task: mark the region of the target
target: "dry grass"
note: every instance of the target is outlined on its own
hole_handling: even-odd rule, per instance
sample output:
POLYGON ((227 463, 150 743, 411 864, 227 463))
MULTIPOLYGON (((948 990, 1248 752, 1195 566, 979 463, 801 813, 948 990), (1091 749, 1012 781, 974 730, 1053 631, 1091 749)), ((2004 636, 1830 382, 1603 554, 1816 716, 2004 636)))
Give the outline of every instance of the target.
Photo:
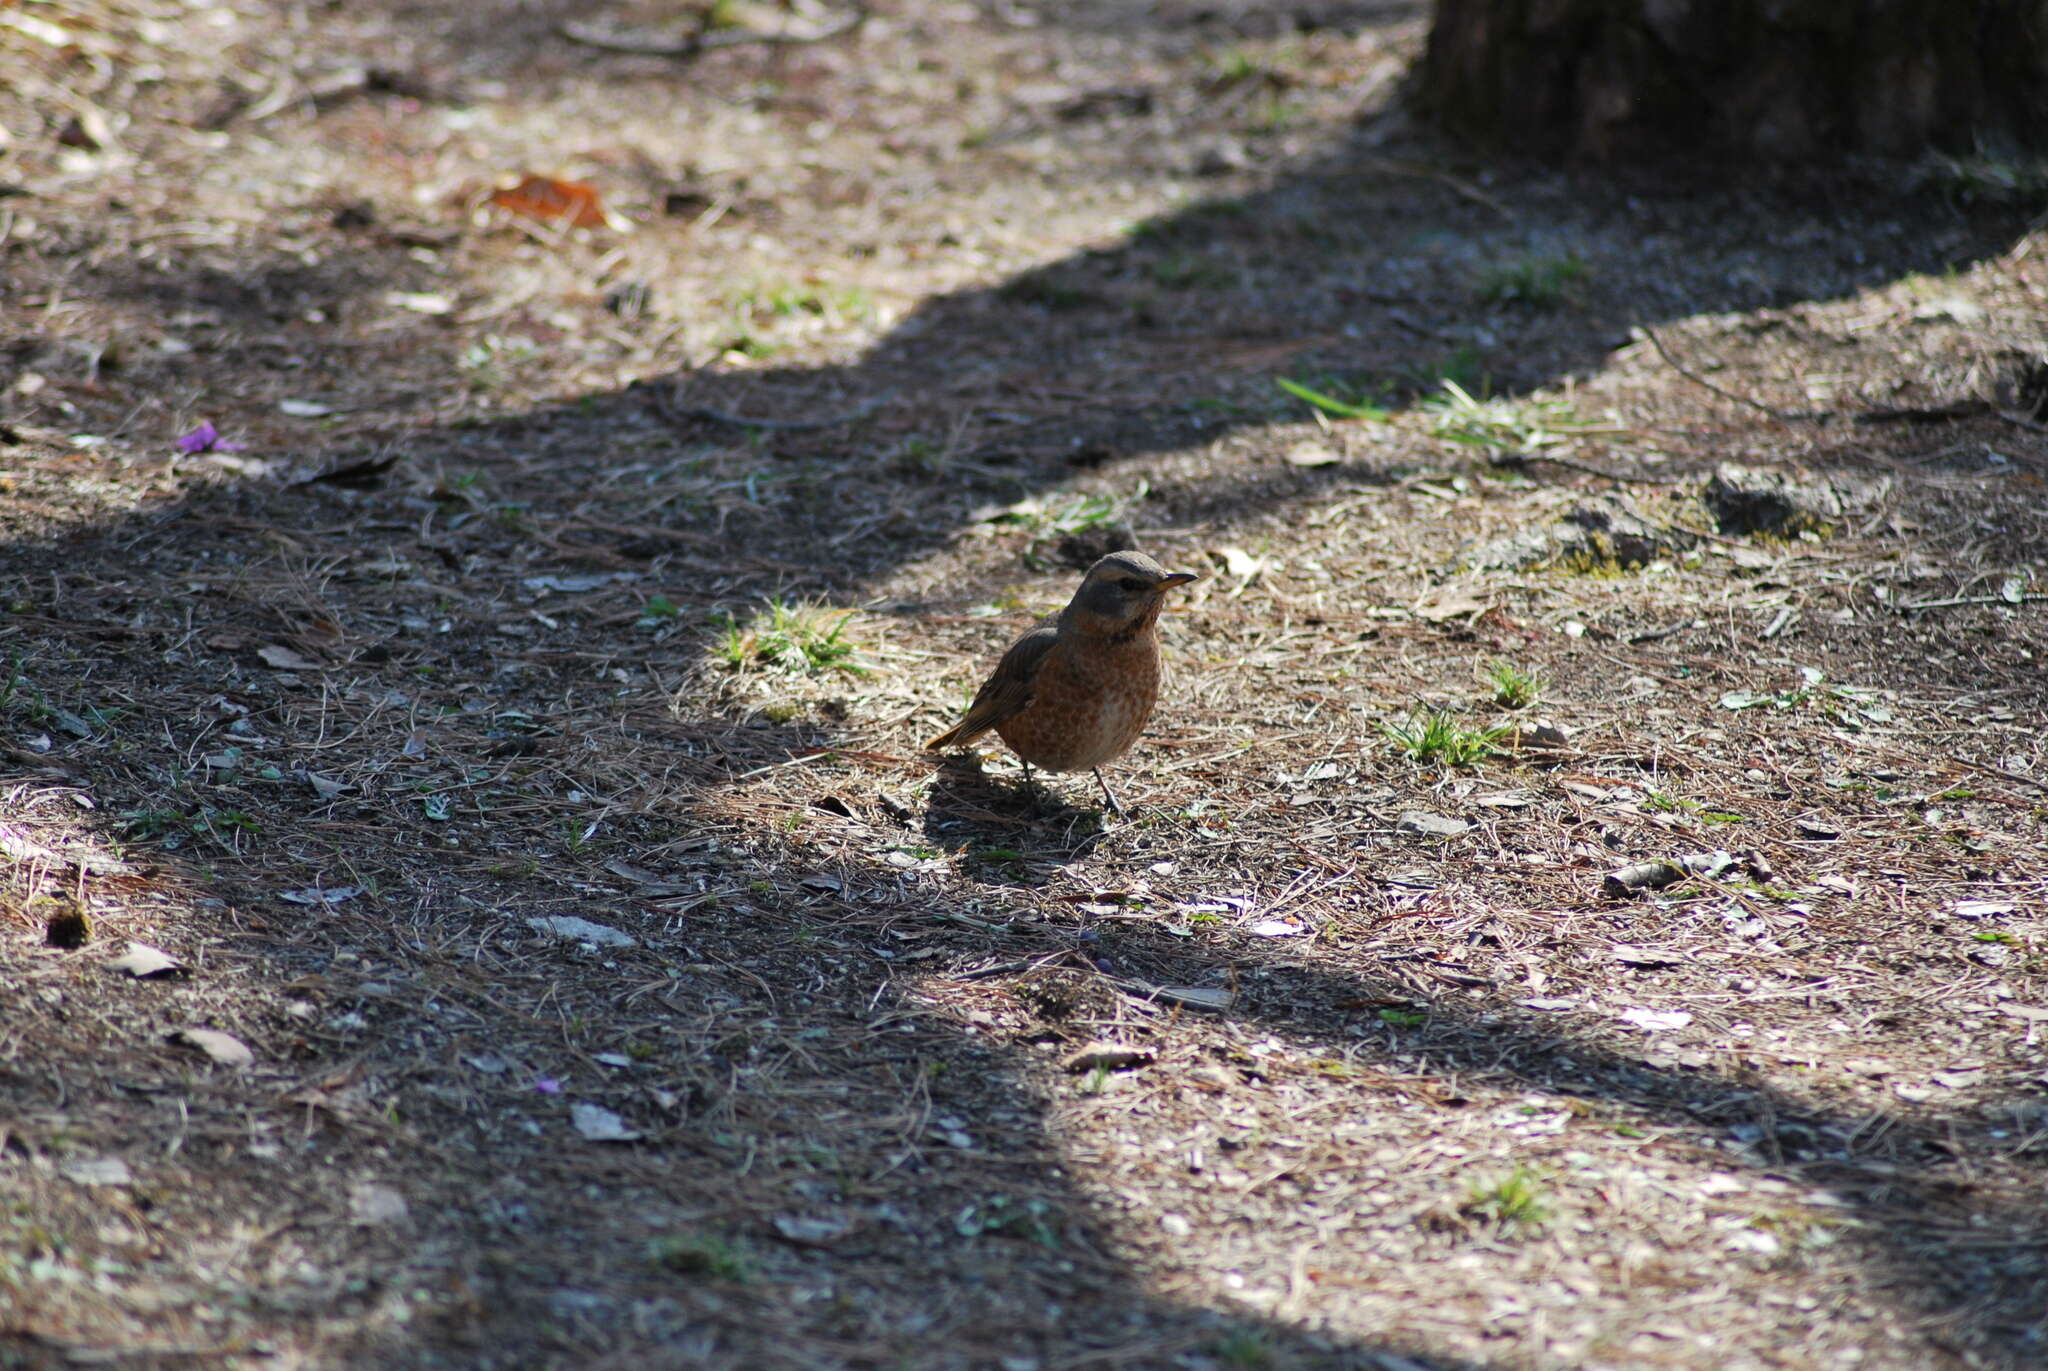
POLYGON ((1263 8, 1090 5, 1025 17, 903 0, 834 45, 666 62, 578 49, 517 5, 311 11, 84 0, 1 9, 3 200, 0 739, 11 767, 0 835, 0 1365, 1245 1368, 2021 1367, 2040 1363, 2048 858, 2039 235, 1977 184, 1884 168, 1810 195, 1610 185, 1471 163, 1409 131, 1386 102, 1424 22, 1406 7, 1317 10, 1312 32, 1276 34, 1263 8), (1068 593, 1091 538, 1118 521, 1171 562, 1214 570, 1168 614, 1169 704, 1114 778, 1134 818, 1106 827, 1081 784, 1023 792, 1011 762, 940 768, 917 750, 1012 632, 1068 593), (1727 460, 1856 478, 1849 508, 1795 537, 1718 533, 1700 494, 1727 460), (1642 566, 1597 539, 1533 571, 1476 568, 1469 553, 1623 496, 1668 542, 1642 566), (590 179, 632 227, 558 233, 489 210, 493 178, 531 170, 590 179), (1384 727, 1439 716, 1498 755, 1405 756, 1384 727), (1608 872, 1720 851, 1665 888, 1609 899, 1608 872), (132 940, 170 952, 183 975, 137 980, 110 965, 132 940), (1317 419, 1278 379, 1387 417, 1317 419), (228 1033, 254 1061, 218 1064, 180 1033, 228 1033), (83 909, 90 941, 47 946, 51 917, 83 909), (177 452, 204 419, 241 450, 177 452), (1503 697, 1501 665, 1537 683, 1526 709, 1503 697), (1556 293, 1528 265, 1572 261, 1556 293))

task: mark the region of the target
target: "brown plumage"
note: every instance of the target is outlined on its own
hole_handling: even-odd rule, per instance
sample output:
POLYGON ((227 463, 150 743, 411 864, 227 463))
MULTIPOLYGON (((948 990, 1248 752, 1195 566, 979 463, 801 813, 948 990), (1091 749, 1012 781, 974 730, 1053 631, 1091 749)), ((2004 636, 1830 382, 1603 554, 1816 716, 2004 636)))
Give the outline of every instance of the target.
POLYGON ((931 750, 970 745, 993 729, 1027 765, 1057 772, 1092 770, 1112 810, 1123 812, 1098 768, 1126 752, 1142 731, 1157 698, 1160 676, 1156 624, 1167 590, 1198 579, 1194 573, 1169 572, 1142 552, 1114 552, 1091 566, 1070 603, 1015 641, 977 693, 961 723, 925 744, 931 750))

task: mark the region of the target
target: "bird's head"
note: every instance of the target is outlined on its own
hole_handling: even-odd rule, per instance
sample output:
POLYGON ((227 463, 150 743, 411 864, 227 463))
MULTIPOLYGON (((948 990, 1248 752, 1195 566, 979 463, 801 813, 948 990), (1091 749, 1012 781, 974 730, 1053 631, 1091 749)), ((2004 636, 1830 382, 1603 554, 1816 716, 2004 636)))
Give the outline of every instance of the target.
POLYGON ((1067 612, 1086 628, 1113 632, 1141 627, 1155 619, 1167 590, 1200 579, 1194 572, 1170 572, 1146 554, 1127 550, 1104 557, 1090 567, 1067 612))

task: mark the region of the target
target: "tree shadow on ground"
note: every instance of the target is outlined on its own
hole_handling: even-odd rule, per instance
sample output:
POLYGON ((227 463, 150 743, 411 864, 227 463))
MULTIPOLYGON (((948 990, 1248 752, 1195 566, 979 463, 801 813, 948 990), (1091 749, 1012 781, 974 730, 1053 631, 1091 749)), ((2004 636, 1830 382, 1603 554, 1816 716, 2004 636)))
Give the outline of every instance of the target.
MULTIPOLYGON (((1301 1325, 1311 1269, 1260 1311, 1208 1309, 1131 1277, 1157 1244, 1119 1228, 1113 1194, 1074 1174, 1027 1047, 990 1048, 936 1017, 913 953, 1024 961, 1045 1024, 1124 1013, 1102 984, 1235 987, 1245 1047, 1160 1089, 1257 1092, 1273 1074, 1250 1040, 1288 1039, 1292 1080, 1320 1102, 1371 1115, 1363 1141, 1391 1148, 1417 1108, 1461 1110, 1458 1082, 1587 1103, 1594 1126, 1666 1129, 1725 1153, 1730 1169, 1821 1191, 1864 1235, 1874 1284, 2015 1365, 2039 1356, 2040 1263, 1997 1255, 2038 1240, 2042 1213, 1970 1197, 1971 1159, 1992 1146, 1984 1114, 1958 1111, 1878 1128, 1758 1084, 1578 1045, 1536 1012, 1442 1001, 1412 1033, 1357 1009, 1414 993, 1251 948, 1216 954, 1142 924, 960 923, 909 865, 886 860, 737 898, 761 849, 692 809, 754 768, 863 741, 828 726, 665 718, 656 688, 600 684, 653 642, 614 593, 576 621, 554 598, 660 586, 693 612, 799 587, 848 595, 946 544, 988 501, 1046 495, 1075 477, 1301 412, 1272 392, 1276 372, 1355 398, 1411 402, 1455 372, 1526 390, 1591 367, 1641 322, 1818 299, 1996 254, 2018 226, 1856 186, 1634 192, 1537 172, 1440 173, 1439 152, 1366 131, 1261 192, 1191 208, 1110 247, 926 305, 851 366, 725 369, 466 427, 358 435, 319 454, 327 467, 369 451, 401 461, 349 485, 233 483, 0 557, 24 589, 54 574, 79 588, 11 635, 27 662, 51 661, 73 681, 157 675, 191 737, 235 747, 234 719, 294 734, 334 713, 363 749, 352 784, 405 782, 412 761, 445 756, 467 786, 533 765, 581 785, 623 775, 545 737, 608 701, 630 724, 598 744, 661 756, 667 775, 629 825, 681 889, 645 896, 537 894, 499 857, 434 860, 436 773, 413 819, 203 759, 196 741, 58 742, 46 780, 79 781, 113 811, 172 803, 256 817, 282 850, 340 844, 390 887, 391 915, 280 905, 270 870, 192 832, 186 879, 214 899, 177 915, 270 983, 316 976, 368 1037, 261 1023, 307 1123, 286 1162, 405 1177, 423 1242, 369 1225, 342 1243, 353 1263, 405 1274, 328 1295, 370 1328, 381 1301, 417 1299, 428 1314, 337 1337, 354 1363, 662 1365, 1191 1366, 1470 1367, 1411 1335, 1382 1346, 1301 1325), (643 949, 617 954, 515 950, 520 917, 588 899, 650 919, 643 949), (612 1150, 560 1144, 559 1078, 580 1098, 631 1100, 646 1141, 612 1150), (1609 260, 1657 239, 1671 271, 1650 281, 1569 272, 1550 306, 1512 298, 1577 253, 1609 260), (736 425, 693 410, 805 420, 888 395, 880 409, 822 434, 736 425), (274 635, 347 679, 344 687, 278 679, 259 655, 274 635), (397 1082, 421 1122, 380 1128, 366 1080, 397 1082), (514 589, 521 577, 634 576, 585 590, 514 589), (615 475, 638 464, 645 513, 622 520, 615 475), (1393 322, 1411 346, 1353 326, 1364 312, 1393 322), (488 641, 509 623, 523 649, 512 662, 488 641), (647 1094, 606 1083, 646 1062, 647 1094), (1336 1054, 1342 1072, 1303 1064, 1305 1047, 1336 1054)), ((286 256, 239 271, 231 298, 205 262, 184 279, 100 270, 72 287, 113 304, 202 300, 225 321, 202 376, 255 359, 279 329, 320 369, 363 368, 399 393, 416 367, 325 347, 309 309, 346 319, 370 284, 423 289, 388 242, 313 270, 286 256)), ((1332 465, 1189 469, 1153 483, 1146 517, 1170 525, 1234 517, 1392 478, 1366 454, 1332 465)), ((66 1085, 7 1067, 8 1095, 24 1112, 92 1108, 117 1121, 194 1089, 179 1067, 150 1080, 66 1085)), ((950 847, 962 821, 1002 843, 1013 797, 951 772, 934 788, 923 835, 950 847)), ((275 1113, 269 1085, 212 1082, 211 1129, 188 1152, 227 1171, 242 1164, 233 1115, 275 1113)), ((344 1212, 324 1174, 244 1191, 245 1218, 268 1230, 279 1191, 299 1226, 337 1223, 344 1212)), ((1386 1214, 1380 1239, 1452 1244, 1479 1230, 1453 1203, 1439 1215, 1386 1214)), ((1078 861, 1101 839, 1063 828, 1057 842, 1029 815, 1025 862, 1078 861)), ((1287 1156, 1241 1138, 1230 1167, 1262 1185, 1290 1185, 1287 1156)), ((675 632, 664 668, 690 670, 706 639, 675 632)), ((1304 1224, 1328 1241, 1359 1209, 1304 1224)))

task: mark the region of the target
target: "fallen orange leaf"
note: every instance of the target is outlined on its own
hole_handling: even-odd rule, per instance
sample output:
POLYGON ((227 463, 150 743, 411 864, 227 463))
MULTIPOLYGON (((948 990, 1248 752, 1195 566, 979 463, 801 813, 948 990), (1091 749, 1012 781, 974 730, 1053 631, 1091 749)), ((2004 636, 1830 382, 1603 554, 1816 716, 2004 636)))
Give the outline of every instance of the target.
POLYGON ((591 185, 529 174, 512 187, 496 191, 490 196, 491 203, 509 212, 545 222, 567 222, 569 226, 583 228, 606 227, 608 220, 598 191, 591 185))

